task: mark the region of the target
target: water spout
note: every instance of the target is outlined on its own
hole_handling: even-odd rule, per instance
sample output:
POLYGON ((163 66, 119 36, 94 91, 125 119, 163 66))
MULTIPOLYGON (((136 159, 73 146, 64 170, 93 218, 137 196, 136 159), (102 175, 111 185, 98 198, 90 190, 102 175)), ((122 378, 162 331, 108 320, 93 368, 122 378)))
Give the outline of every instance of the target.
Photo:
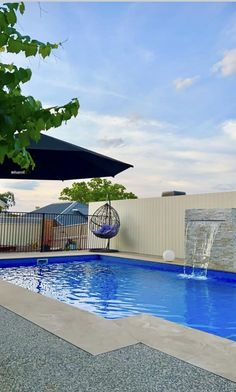
POLYGON ((212 247, 218 230, 220 225, 220 221, 208 221, 191 221, 187 223, 186 228, 185 236, 186 242, 186 246, 188 249, 189 258, 186 260, 184 268, 184 274, 181 276, 188 278, 207 279, 207 271, 211 254, 212 247), (200 269, 196 273, 196 268, 200 269))

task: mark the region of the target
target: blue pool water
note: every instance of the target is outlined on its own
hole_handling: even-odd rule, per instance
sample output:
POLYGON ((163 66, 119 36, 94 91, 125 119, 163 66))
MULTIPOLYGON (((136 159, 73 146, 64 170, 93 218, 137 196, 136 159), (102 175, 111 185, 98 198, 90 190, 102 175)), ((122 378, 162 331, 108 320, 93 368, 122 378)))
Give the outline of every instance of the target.
POLYGON ((42 294, 59 300, 97 314, 109 319, 114 319, 142 313, 146 313, 221 336, 236 341, 236 274, 213 272, 209 271, 207 280, 195 279, 189 279, 183 276, 183 268, 178 266, 147 262, 122 260, 118 258, 100 257, 93 259, 79 259, 73 262, 62 262, 40 267, 34 265, 8 268, 0 268, 0 278, 42 294))

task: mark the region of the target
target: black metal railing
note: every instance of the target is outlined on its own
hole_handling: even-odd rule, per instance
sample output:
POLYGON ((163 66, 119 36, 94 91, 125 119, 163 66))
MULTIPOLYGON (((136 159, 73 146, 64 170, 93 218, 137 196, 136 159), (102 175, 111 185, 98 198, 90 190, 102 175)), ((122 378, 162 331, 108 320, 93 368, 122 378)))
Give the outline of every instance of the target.
POLYGON ((0 252, 27 252, 42 251, 83 250, 94 248, 105 248, 107 242, 94 236, 89 230, 89 224, 90 216, 79 213, 67 214, 38 213, 16 212, 0 212, 0 252))

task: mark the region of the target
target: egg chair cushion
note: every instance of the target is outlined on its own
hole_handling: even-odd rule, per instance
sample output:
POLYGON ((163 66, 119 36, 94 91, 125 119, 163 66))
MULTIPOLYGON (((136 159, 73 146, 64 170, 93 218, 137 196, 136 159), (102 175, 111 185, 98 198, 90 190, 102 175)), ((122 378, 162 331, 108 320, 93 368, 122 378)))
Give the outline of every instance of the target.
POLYGON ((94 229, 93 234, 101 236, 105 238, 107 238, 112 237, 116 235, 118 230, 118 225, 116 224, 113 225, 103 224, 99 229, 95 231, 94 229))

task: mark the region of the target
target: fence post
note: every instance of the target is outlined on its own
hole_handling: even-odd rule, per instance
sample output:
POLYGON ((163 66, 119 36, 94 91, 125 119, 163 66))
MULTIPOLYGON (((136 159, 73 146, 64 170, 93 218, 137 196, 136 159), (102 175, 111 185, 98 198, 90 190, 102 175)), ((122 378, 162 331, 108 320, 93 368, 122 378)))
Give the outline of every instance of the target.
POLYGON ((45 213, 42 213, 42 224, 41 239, 41 247, 40 251, 43 252, 44 250, 44 237, 45 221, 45 213))

